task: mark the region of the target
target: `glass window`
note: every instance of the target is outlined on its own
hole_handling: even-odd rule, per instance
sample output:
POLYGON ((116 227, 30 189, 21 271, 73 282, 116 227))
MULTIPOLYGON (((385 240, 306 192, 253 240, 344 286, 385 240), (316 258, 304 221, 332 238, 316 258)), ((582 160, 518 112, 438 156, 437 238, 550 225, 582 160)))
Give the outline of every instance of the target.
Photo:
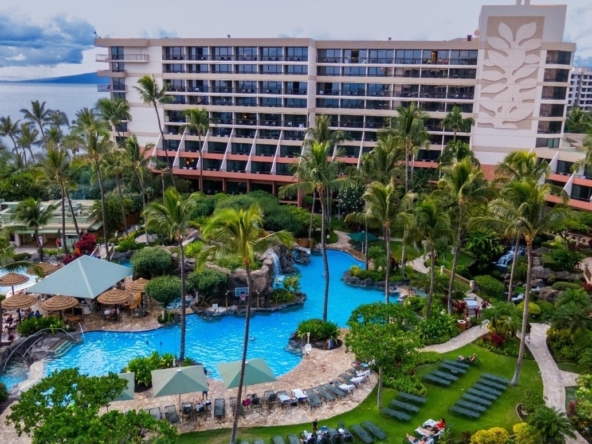
POLYGON ((166 60, 183 60, 184 58, 184 48, 179 46, 175 46, 177 47, 165 47, 163 48, 164 52, 163 57, 166 60))
POLYGON ((306 75, 307 73, 307 66, 305 65, 287 65, 286 68, 286 73, 289 74, 306 75))
POLYGON ((341 68, 340 67, 330 66, 320 66, 318 67, 317 68, 317 75, 322 76, 340 76, 340 72, 341 68))
POLYGON ((423 50, 423 54, 422 61, 423 64, 440 64, 440 65, 449 63, 449 50, 423 50))
POLYGON ((571 57, 572 53, 567 51, 547 51, 546 64, 558 64, 569 65, 571 62, 571 57))
POLYGON ((232 73, 232 69, 233 65, 229 64, 215 64, 217 65, 212 65, 213 71, 215 73, 232 73))
POLYGON ((236 105, 239 106, 257 106, 257 98, 255 97, 237 97, 236 100, 236 105))
POLYGON ((317 61, 321 63, 339 63, 341 60, 341 49, 320 49, 316 52, 318 53, 317 61))
POLYGON ((236 60, 249 61, 256 61, 258 58, 258 51, 256 47, 237 47, 236 50, 236 60))
POLYGON ((452 50, 450 57, 450 64, 455 65, 476 65, 477 61, 478 51, 476 50, 452 50))
POLYGON ((307 82, 286 82, 285 86, 285 94, 302 95, 306 94, 307 92, 307 82))
POLYGON ((257 82, 253 81, 247 81, 241 80, 236 83, 237 88, 235 92, 242 93, 253 93, 257 92, 257 82))
POLYGON ((308 47, 288 47, 287 50, 287 60, 290 61, 307 61, 308 59, 308 47))
POLYGON ((367 95, 372 96, 389 96, 389 86, 385 84, 374 84, 372 83, 367 86, 368 91, 367 95))
POLYGON ((385 64, 386 63, 393 63, 393 56, 394 50, 376 49, 369 49, 369 55, 368 62, 371 63, 385 64))
POLYGON ((231 47, 214 47, 213 50, 213 59, 216 60, 232 60, 233 52, 233 48, 231 47))
POLYGON ((262 98, 261 99, 261 106, 274 107, 281 107, 282 105, 282 99, 280 98, 274 98, 264 97, 262 98))
POLYGON ((565 69, 545 69, 544 78, 544 82, 569 82, 569 70, 565 69))
POLYGON ((563 117, 565 109, 565 105, 561 104, 562 105, 556 104, 541 104, 539 116, 544 117, 563 117))
POLYGON ((306 108, 307 104, 307 100, 305 99, 299 99, 289 98, 287 99, 286 100, 286 107, 305 108, 306 108))
POLYGON ((395 63, 400 64, 420 64, 422 59, 422 50, 396 50, 395 57, 395 63))
POLYGON ((361 96, 365 95, 365 84, 355 83, 346 83, 342 84, 342 95, 348 95, 361 96))
POLYGON ((367 57, 367 50, 351 49, 347 49, 343 51, 343 63, 367 63, 368 58, 367 57))
POLYGON ((316 102, 316 106, 318 107, 327 108, 339 108, 339 101, 338 99, 318 98, 317 98, 316 102))
POLYGON ((183 73, 185 70, 185 65, 178 63, 180 64, 165 64, 164 67, 164 72, 167 73, 183 73))
POLYGON ((317 94, 320 95, 339 95, 339 83, 322 82, 318 82, 317 85, 317 94))
POLYGON ((368 70, 368 76, 373 77, 384 77, 388 76, 388 69, 384 67, 369 67, 368 70))
POLYGON ((110 58, 113 60, 123 60, 124 58, 124 51, 123 47, 111 47, 110 50, 110 58))
POLYGON ((349 66, 343 68, 343 75, 346 76, 366 76, 366 68, 361 66, 349 66))
POLYGON ((476 70, 474 69, 450 69, 450 78, 458 78, 475 79, 476 77, 476 70))
POLYGON ((474 99, 474 86, 450 86, 448 92, 448 98, 457 99, 474 99))
POLYGON ((282 91, 282 82, 276 81, 265 81, 263 82, 262 83, 262 91, 260 92, 267 94, 280 94, 282 91))
POLYGON ((341 107, 344 108, 354 108, 363 109, 364 107, 364 100, 354 99, 343 99, 341 102, 341 107))
POLYGON ((199 64, 188 64, 187 67, 187 72, 190 73, 205 73, 209 72, 209 65, 205 64, 197 65, 199 64))
POLYGON ((279 61, 283 60, 283 48, 281 47, 266 47, 262 48, 262 60, 267 61, 279 61))
POLYGON ((542 99, 555 100, 564 100, 567 92, 567 88, 563 87, 556 87, 544 86, 542 92, 542 99))
POLYGON ((115 62, 111 63, 111 71, 114 72, 124 72, 125 70, 125 64, 122 62, 115 62))
POLYGON ((237 65, 236 69, 238 73, 255 74, 257 73, 257 66, 256 64, 246 65, 239 65, 241 64, 237 65))
POLYGON ((188 60, 208 60, 209 56, 209 48, 207 47, 188 47, 187 50, 188 60))
POLYGON ((262 74, 282 74, 282 65, 261 65, 260 69, 262 74))

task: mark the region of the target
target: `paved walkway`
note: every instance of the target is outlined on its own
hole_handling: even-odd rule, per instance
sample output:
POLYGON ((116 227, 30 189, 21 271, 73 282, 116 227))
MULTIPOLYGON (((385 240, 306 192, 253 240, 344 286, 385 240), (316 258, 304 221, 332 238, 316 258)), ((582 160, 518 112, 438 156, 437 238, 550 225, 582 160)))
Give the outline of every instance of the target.
POLYGON ((426 274, 430 271, 429 270, 425 265, 426 260, 427 262, 427 255, 423 255, 419 257, 408 263, 414 270, 420 273, 426 274))
POLYGON ((434 351, 440 353, 446 353, 455 350, 473 342, 490 331, 483 323, 481 326, 477 326, 463 332, 445 343, 432 345, 428 346, 423 349, 425 351, 434 351))

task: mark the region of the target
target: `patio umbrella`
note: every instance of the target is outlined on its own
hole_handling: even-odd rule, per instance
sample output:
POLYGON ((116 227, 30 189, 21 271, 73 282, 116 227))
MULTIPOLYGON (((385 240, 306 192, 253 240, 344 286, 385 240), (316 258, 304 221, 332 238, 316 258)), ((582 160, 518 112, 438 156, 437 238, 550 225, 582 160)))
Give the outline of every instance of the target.
POLYGON ((41 303, 42 308, 47 311, 60 311, 60 319, 63 310, 69 309, 78 306, 78 301, 74 298, 69 296, 57 295, 51 298, 46 300, 41 303))
POLYGON ((1 304, 2 308, 6 310, 11 310, 27 308, 33 305, 37 302, 37 298, 27 294, 21 292, 14 295, 2 301, 1 304))
MULTIPOLYGON (((355 242, 366 242, 366 232, 364 231, 360 231, 362 232, 350 233, 348 236, 355 242)), ((368 242, 374 241, 378 240, 378 237, 370 233, 367 234, 368 238, 368 242)))
POLYGON ((129 372, 127 373, 120 373, 118 376, 122 379, 126 380, 127 384, 122 393, 111 401, 119 401, 134 400, 135 376, 135 372, 129 372))
POLYGON ((126 289, 129 291, 136 292, 144 292, 145 290, 145 285, 150 281, 144 278, 140 278, 131 282, 126 285, 126 289))
MULTIPOLYGON (((277 381, 264 359, 260 358, 248 360, 245 364, 245 371, 243 384, 245 386, 277 381)), ((239 383, 241 366, 241 361, 235 361, 233 362, 217 364, 217 367, 223 380, 224 384, 227 389, 238 387, 239 383)))
POLYGON ((155 397, 174 395, 179 395, 179 404, 181 407, 181 394, 196 392, 208 391, 208 385, 203 366, 201 365, 185 367, 178 367, 151 371, 153 387, 153 393, 155 397))
POLYGON ((29 281, 29 277, 22 274, 14 273, 11 272, 1 277, 0 278, 0 286, 6 286, 12 288, 12 294, 14 294, 14 286, 23 284, 29 281))
POLYGON ((133 297, 132 294, 126 291, 113 288, 101 294, 97 299, 101 304, 110 305, 123 305, 128 303, 131 299, 133 297))
MULTIPOLYGON (((56 271, 60 268, 57 264, 48 263, 44 262, 41 262, 35 265, 42 271, 44 276, 46 276, 56 271)), ((35 274, 35 271, 36 273, 35 267, 30 267, 27 269, 27 273, 31 274, 35 274)))

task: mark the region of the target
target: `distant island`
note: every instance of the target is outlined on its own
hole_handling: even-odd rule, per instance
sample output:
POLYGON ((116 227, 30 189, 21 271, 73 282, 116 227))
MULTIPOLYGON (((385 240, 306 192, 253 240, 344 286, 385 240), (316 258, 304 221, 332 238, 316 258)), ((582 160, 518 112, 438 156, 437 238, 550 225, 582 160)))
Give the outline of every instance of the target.
POLYGON ((109 84, 109 77, 98 77, 95 71, 90 73, 87 73, 76 75, 48 78, 36 79, 13 81, 9 81, 6 83, 33 83, 56 84, 109 84))

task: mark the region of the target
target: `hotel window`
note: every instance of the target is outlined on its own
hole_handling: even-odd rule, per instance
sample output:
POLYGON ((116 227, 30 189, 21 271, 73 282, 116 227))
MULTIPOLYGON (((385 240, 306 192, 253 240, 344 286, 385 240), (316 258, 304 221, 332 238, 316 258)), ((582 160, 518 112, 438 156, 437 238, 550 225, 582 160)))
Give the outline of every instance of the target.
POLYGON ((546 148, 557 148, 559 147, 560 139, 558 138, 537 138, 536 141, 536 147, 539 148, 545 147, 546 148))
POLYGON ((245 61, 254 61, 258 60, 258 51, 256 47, 238 47, 237 50, 236 56, 237 56, 236 60, 245 61))
POLYGON ((287 50, 287 60, 290 61, 307 61, 308 59, 308 47, 288 47, 287 50))
POLYGON ((553 100, 564 100, 566 96, 567 88, 563 87, 556 87, 544 86, 542 92, 542 99, 553 100))
POLYGON ((384 77, 388 76, 388 68, 384 67, 369 67, 368 70, 368 76, 371 77, 384 77))
POLYGON ((113 60, 124 60, 124 51, 123 47, 111 47, 110 50, 110 58, 113 60))
POLYGON ((289 74, 306 75, 307 73, 307 66, 305 65, 287 65, 286 68, 286 73, 289 74))
POLYGON ((318 82, 317 85, 317 94, 320 95, 339 95, 339 89, 340 83, 318 82))
POLYGON ((283 48, 281 47, 263 47, 262 50, 262 60, 267 61, 279 61, 283 60, 283 48))
POLYGON ((471 79, 475 79, 476 77, 476 70, 474 69, 450 69, 450 78, 458 78, 471 79))
POLYGON ((365 84, 357 83, 346 83, 342 84, 342 95, 347 96, 361 96, 365 95, 365 84))
POLYGON ((468 113, 472 113, 473 111, 473 105, 472 103, 468 104, 464 103, 447 103, 446 106, 446 112, 450 112, 453 110, 454 106, 458 106, 459 107, 461 112, 468 113))
POLYGON ((339 63, 341 60, 341 49, 319 49, 318 54, 317 61, 321 63, 339 63))
POLYGON ((229 93, 233 91, 232 82, 233 81, 227 80, 215 80, 217 81, 213 81, 212 87, 213 85, 212 91, 216 93, 229 93))
POLYGON ((123 62, 115 62, 111 63, 111 71, 114 72, 124 72, 125 70, 125 66, 123 62))
POLYGON ((370 63, 385 64, 389 64, 393 63, 393 56, 394 50, 374 49, 369 49, 369 58, 368 62, 370 63))
POLYGON ((421 56, 422 50, 396 50, 395 61, 396 64, 421 64, 422 54, 421 56))
POLYGON ((343 127, 364 128, 364 120, 363 116, 358 116, 342 115, 340 121, 340 126, 343 127))
POLYGON ((112 78, 112 90, 115 91, 124 91, 126 90, 125 85, 125 78, 112 78))
POLYGON ((172 80, 165 81, 167 85, 169 85, 168 91, 171 92, 176 92, 185 91, 185 80, 174 79, 172 80))
POLYGON ((236 68, 237 73, 253 74, 257 74, 257 66, 256 64, 244 65, 239 64, 236 68))
POLYGON ((423 54, 422 61, 423 64, 438 64, 443 65, 449 63, 449 50, 423 50, 423 54))
POLYGON ((286 82, 285 85, 285 94, 299 95, 303 95, 307 93, 307 82, 286 82))
POLYGON ((186 65, 180 64, 165 64, 164 67, 164 72, 167 73, 182 73, 185 71, 184 66, 186 65))
POLYGON ((233 52, 233 48, 231 47, 214 47, 213 50, 213 59, 216 60, 232 60, 233 52))
POLYGON ((343 75, 346 76, 366 76, 366 68, 361 66, 351 66, 347 67, 343 67, 343 75))
POLYGON ((539 116, 544 117, 563 117, 565 109, 565 105, 551 104, 541 104, 539 116))
POLYGON ((276 81, 265 81, 263 82, 262 83, 262 89, 261 93, 270 94, 281 94, 282 92, 282 82, 276 81))
POLYGON ((472 100, 474 97, 474 86, 450 86, 448 90, 448 98, 455 99, 463 99, 472 100))
POLYGON ((477 65, 478 50, 452 50, 450 57, 450 65, 477 65))
POLYGON ((262 74, 282 74, 282 65, 261 65, 260 69, 262 74))
POLYGON ((317 98, 316 102, 316 106, 318 107, 325 108, 339 108, 339 99, 335 99, 317 98))
POLYGON ((175 47, 165 47, 163 48, 164 52, 163 57, 164 60, 184 60, 184 48, 182 47, 177 46, 175 47))
POLYGON ((328 66, 320 66, 318 67, 317 68, 317 75, 322 76, 340 76, 340 72, 341 68, 340 67, 328 66))
POLYGON ((567 51, 547 51, 546 62, 548 64, 556 64, 569 65, 571 62, 571 57, 572 53, 567 51))
POLYGON ((343 99, 341 102, 341 108, 352 108, 363 109, 364 107, 364 100, 352 99, 343 99))
POLYGON ((569 82, 569 70, 565 69, 545 69, 544 76, 544 82, 569 82))
POLYGON ((237 84, 237 88, 236 92, 241 93, 256 93, 257 91, 257 82, 253 81, 238 81, 237 84))
POLYGON ((208 60, 209 56, 209 48, 207 47, 188 47, 187 50, 187 59, 190 60, 208 60))
POLYGON ((349 49, 345 49, 343 53, 344 54, 343 61, 345 63, 367 63, 367 50, 349 49))
POLYGON ((234 65, 228 64, 215 64, 217 65, 212 65, 213 71, 215 73, 232 73, 232 66, 234 65))
POLYGON ((236 105, 239 106, 257 106, 257 98, 255 97, 237 97, 236 100, 236 105))
POLYGON ((286 100, 286 107, 299 108, 306 108, 307 104, 307 100, 305 99, 299 99, 289 98, 284 100, 286 100))
POLYGON ((539 121, 538 128, 538 133, 541 134, 557 134, 561 133, 562 127, 562 122, 539 121))
POLYGON ((262 98, 261 99, 261 106, 270 107, 281 107, 282 105, 282 99, 280 98, 274 98, 264 97, 262 98))
POLYGON ((366 108, 369 109, 389 109, 390 105, 388 101, 384 100, 368 100, 366 103, 366 108))

